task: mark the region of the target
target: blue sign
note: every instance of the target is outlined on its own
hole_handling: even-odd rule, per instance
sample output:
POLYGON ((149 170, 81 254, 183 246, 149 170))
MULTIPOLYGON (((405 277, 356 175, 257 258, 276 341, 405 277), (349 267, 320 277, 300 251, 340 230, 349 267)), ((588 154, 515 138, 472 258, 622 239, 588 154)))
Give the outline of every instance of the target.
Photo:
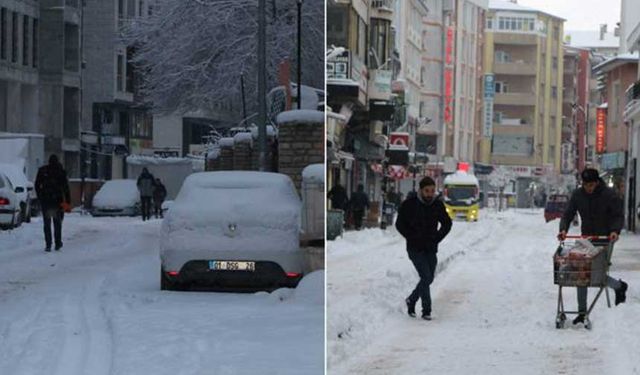
POLYGON ((485 74, 484 79, 484 97, 487 98, 494 98, 495 94, 495 88, 494 75, 492 74, 485 74))

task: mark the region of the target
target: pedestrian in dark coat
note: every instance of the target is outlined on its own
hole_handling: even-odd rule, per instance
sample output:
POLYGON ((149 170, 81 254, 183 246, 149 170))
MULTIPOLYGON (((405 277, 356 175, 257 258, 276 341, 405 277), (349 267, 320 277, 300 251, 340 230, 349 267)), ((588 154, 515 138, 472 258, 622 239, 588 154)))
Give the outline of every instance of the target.
MULTIPOLYGON (((581 234, 585 236, 608 236, 610 241, 615 242, 618 238, 624 223, 623 202, 614 190, 606 186, 603 180, 599 177, 599 173, 596 169, 586 168, 581 174, 582 186, 574 190, 561 220, 559 230, 558 239, 562 241, 565 239, 571 223, 577 211, 580 215, 581 221, 581 234)), ((573 324, 584 323, 587 306, 587 287, 577 287, 578 309, 580 313, 574 320, 573 324)), ((607 283, 615 292, 615 305, 625 302, 626 298, 627 283, 608 277, 607 283)))
POLYGON ((154 190, 153 197, 155 212, 155 217, 158 218, 158 217, 162 218, 163 216, 162 208, 162 204, 166 198, 167 192, 165 187, 159 178, 156 178, 155 182, 155 186, 154 190))
POLYGON ((141 203, 142 217, 143 221, 150 219, 151 209, 151 203, 153 195, 155 184, 155 179, 154 177, 145 166, 137 180, 137 185, 140 195, 141 199, 141 203))
POLYGON ((348 198, 347 193, 344 187, 340 183, 336 183, 332 189, 328 193, 327 197, 330 199, 332 208, 335 209, 346 210, 348 202, 348 198))
POLYGON ((418 272, 420 279, 415 288, 405 301, 410 316, 415 317, 415 305, 420 298, 422 305, 422 319, 431 320, 431 307, 430 285, 434 279, 437 259, 438 244, 444 239, 451 229, 452 222, 442 201, 436 197, 436 188, 434 180, 429 177, 424 177, 419 184, 420 189, 416 195, 407 199, 401 204, 396 222, 397 231, 406 239, 406 248, 410 259, 418 272))
POLYGON ((349 203, 349 208, 351 209, 353 216, 356 229, 359 230, 362 228, 363 219, 365 212, 365 210, 369 208, 369 199, 367 195, 364 191, 364 186, 361 184, 359 184, 356 192, 352 193, 351 199, 349 203))
POLYGON ((63 168, 55 154, 51 154, 48 164, 39 168, 34 185, 42 209, 45 241, 46 243, 45 251, 50 252, 52 243, 51 224, 53 220, 55 246, 55 250, 60 250, 63 245, 61 238, 62 236, 62 224, 64 213, 63 207, 70 207, 70 195, 69 184, 66 172, 63 168))

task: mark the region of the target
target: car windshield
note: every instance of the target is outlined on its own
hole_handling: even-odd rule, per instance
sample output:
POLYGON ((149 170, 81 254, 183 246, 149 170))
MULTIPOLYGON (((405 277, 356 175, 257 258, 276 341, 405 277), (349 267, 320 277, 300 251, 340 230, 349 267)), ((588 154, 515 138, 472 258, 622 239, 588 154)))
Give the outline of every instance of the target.
POLYGON ((475 186, 449 186, 446 190, 446 195, 449 199, 454 200, 463 200, 476 197, 476 192, 477 190, 475 186))
POLYGON ((5 186, 4 178, 1 174, 0 176, 0 188, 4 188, 5 186))

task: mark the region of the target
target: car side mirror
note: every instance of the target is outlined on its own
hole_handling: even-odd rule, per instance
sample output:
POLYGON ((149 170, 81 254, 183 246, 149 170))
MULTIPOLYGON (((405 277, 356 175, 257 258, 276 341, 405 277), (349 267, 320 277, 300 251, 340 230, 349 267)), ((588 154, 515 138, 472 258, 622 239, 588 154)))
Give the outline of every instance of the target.
POLYGON ((16 187, 15 190, 16 193, 23 193, 25 191, 23 187, 16 187))

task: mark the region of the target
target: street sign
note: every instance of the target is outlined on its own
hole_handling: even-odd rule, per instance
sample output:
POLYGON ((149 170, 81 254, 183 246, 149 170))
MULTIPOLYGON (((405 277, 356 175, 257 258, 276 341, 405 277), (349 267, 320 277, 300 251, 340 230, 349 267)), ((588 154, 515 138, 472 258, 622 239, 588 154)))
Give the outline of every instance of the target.
POLYGON ((410 134, 406 132, 392 132, 389 136, 389 144, 391 145, 400 146, 404 146, 408 149, 409 148, 409 144, 410 134))

